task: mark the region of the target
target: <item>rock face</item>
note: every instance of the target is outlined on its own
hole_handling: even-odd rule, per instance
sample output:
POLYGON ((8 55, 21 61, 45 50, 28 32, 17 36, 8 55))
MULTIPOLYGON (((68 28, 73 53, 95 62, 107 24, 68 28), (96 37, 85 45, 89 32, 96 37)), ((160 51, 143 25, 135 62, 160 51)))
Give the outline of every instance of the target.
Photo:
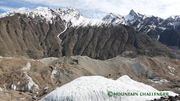
POLYGON ((180 48, 180 33, 177 31, 173 29, 168 29, 170 30, 167 30, 162 33, 161 32, 161 36, 159 40, 160 42, 168 46, 175 46, 180 48))

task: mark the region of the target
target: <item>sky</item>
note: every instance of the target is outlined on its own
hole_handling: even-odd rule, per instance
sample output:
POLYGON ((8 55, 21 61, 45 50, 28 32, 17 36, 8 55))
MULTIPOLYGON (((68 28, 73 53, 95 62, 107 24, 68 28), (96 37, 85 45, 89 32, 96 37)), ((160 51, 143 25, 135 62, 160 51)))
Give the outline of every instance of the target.
POLYGON ((143 14, 157 16, 162 18, 166 18, 172 15, 180 15, 180 11, 179 13, 180 7, 180 0, 0 0, 0 13, 3 13, 9 11, 15 10, 19 8, 24 7, 32 9, 32 10, 38 7, 38 6, 54 8, 61 8, 72 7, 80 10, 84 17, 89 18, 101 19, 106 15, 110 13, 118 14, 123 15, 127 15, 130 11, 132 9, 136 12, 143 14))

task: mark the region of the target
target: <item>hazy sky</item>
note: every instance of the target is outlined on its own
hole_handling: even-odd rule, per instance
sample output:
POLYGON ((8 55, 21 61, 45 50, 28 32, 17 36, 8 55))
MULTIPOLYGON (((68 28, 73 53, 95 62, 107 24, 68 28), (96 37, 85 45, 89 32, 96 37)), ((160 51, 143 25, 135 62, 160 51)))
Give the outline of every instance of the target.
POLYGON ((2 13, 8 11, 14 10, 21 7, 26 7, 32 9, 34 9, 38 7, 38 6, 54 8, 61 8, 70 7, 70 6, 74 8, 79 9, 84 16, 90 18, 96 18, 100 19, 106 15, 110 13, 113 13, 123 15, 127 15, 131 9, 133 9, 137 12, 141 13, 142 14, 153 15, 158 16, 164 18, 166 18, 172 15, 180 15, 180 0, 0 0, 0 13, 2 13))

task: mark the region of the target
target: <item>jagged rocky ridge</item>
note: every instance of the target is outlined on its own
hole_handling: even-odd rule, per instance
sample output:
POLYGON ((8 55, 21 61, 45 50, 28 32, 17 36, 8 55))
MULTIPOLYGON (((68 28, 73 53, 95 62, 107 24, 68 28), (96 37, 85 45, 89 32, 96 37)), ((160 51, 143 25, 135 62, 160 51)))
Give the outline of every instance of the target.
POLYGON ((18 11, 9 13, 5 13, 1 15, 0 26, 0 42, 0 55, 5 56, 24 56, 32 58, 39 58, 52 56, 59 57, 63 56, 80 55, 85 55, 93 58, 102 59, 107 59, 112 58, 118 55, 129 55, 134 57, 138 55, 159 56, 166 56, 173 57, 173 55, 166 46, 159 43, 151 39, 145 34, 135 30, 131 27, 119 24, 113 24, 115 23, 100 20, 84 18, 80 12, 76 9, 71 8, 61 9, 55 9, 39 7, 37 9, 30 11, 26 9, 24 12, 21 8, 19 12, 18 11))
POLYGON ((180 28, 180 16, 176 15, 177 16, 170 16, 169 18, 165 19, 159 17, 153 16, 149 16, 138 13, 137 13, 133 10, 131 10, 129 14, 125 16, 118 15, 111 13, 104 17, 103 20, 106 21, 110 21, 110 22, 123 24, 134 27, 137 30, 145 33, 154 40, 157 40, 168 46, 175 46, 179 48, 179 37, 180 39, 178 32, 179 34, 180 28), (175 35, 176 37, 176 38, 174 37, 175 35), (165 33, 167 34, 164 34, 165 33))

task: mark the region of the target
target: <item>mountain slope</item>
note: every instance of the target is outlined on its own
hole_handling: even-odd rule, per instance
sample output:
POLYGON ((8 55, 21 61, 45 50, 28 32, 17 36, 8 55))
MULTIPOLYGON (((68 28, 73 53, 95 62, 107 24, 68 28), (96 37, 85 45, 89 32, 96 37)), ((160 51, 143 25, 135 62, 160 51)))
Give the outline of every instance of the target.
POLYGON ((145 34, 135 30, 131 27, 120 25, 111 25, 107 27, 106 26, 96 27, 90 27, 68 28, 65 32, 60 35, 60 39, 62 40, 62 45, 63 49, 62 50, 62 54, 66 56, 79 55, 83 55, 99 59, 107 59, 112 58, 123 53, 124 52, 130 52, 132 53, 128 56, 134 57, 139 55, 156 56, 160 55, 165 56, 173 56, 172 54, 165 45, 163 45, 158 42, 151 39, 145 34))
MULTIPOLYGON (((101 20, 84 18, 80 12, 76 9, 70 8, 58 9, 54 9, 43 7, 39 7, 34 10, 30 11, 26 10, 24 11, 20 9, 13 13, 4 13, 7 15, 1 18, 0 28, 1 30, 0 34, 1 48, 0 55, 5 56, 24 56, 32 58, 39 58, 52 56, 59 57, 63 56, 80 55, 85 55, 93 58, 102 59, 107 59, 112 58, 125 52, 130 52, 129 56, 135 57, 139 55, 158 56, 156 55, 163 56, 167 56, 172 57, 172 53, 168 49, 167 47, 155 41, 152 41, 147 35, 137 31, 132 28, 133 27, 124 26, 120 24, 116 24, 106 21, 101 20), (17 15, 17 12, 22 13, 17 15)), ((133 10, 131 15, 135 14, 133 10)))
POLYGON ((1 50, 0 55, 3 56, 24 56, 34 58, 39 58, 45 56, 61 56, 60 49, 60 42, 59 38, 57 38, 58 33, 62 32, 64 29, 64 25, 62 20, 58 17, 55 19, 60 19, 56 22, 53 23, 55 24, 48 24, 47 25, 46 20, 39 20, 40 18, 38 17, 32 18, 25 15, 17 14, 14 15, 14 16, 3 18, 1 18, 0 23, 0 44, 1 50))

